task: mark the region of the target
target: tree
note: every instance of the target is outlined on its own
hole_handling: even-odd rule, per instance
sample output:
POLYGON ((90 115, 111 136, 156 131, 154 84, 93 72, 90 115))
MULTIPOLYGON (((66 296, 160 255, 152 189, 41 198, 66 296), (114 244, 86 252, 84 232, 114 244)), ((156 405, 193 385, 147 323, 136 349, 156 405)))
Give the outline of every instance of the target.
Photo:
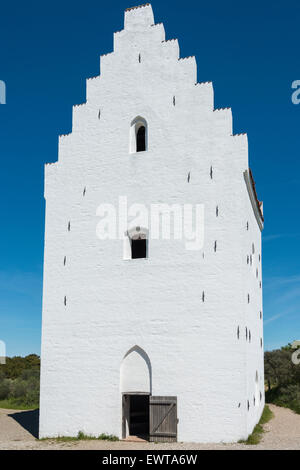
POLYGON ((292 350, 288 347, 280 349, 265 352, 265 378, 268 384, 269 391, 272 386, 279 386, 283 384, 293 383, 293 377, 295 373, 295 369, 294 365, 291 360, 292 350))
POLYGON ((265 378, 268 384, 268 390, 266 393, 266 400, 280 406, 288 407, 300 414, 300 365, 297 365, 292 362, 292 354, 294 351, 290 344, 282 348, 265 353, 265 378))

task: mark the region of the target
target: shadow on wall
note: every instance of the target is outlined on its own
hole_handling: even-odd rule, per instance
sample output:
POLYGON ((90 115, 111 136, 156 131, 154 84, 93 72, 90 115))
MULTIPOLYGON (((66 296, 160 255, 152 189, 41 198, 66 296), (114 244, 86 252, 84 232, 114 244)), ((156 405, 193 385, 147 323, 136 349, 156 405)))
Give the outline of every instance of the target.
POLYGON ((8 416, 12 418, 20 425, 31 434, 32 434, 33 437, 38 438, 39 432, 39 409, 35 409, 37 410, 32 410, 13 413, 14 414, 9 414, 8 416))

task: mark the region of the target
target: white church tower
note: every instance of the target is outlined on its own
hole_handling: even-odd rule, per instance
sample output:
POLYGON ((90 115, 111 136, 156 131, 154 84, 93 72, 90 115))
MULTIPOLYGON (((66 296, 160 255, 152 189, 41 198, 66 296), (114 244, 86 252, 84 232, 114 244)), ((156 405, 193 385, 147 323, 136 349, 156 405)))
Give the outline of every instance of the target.
POLYGON ((96 436, 105 433, 124 438, 134 435, 157 441, 230 442, 246 438, 260 418, 264 404, 261 238, 263 223, 262 205, 257 199, 254 182, 249 168, 247 134, 233 135, 231 109, 214 109, 212 83, 198 83, 195 57, 180 58, 178 40, 165 40, 164 24, 155 24, 151 4, 126 9, 124 29, 114 34, 114 51, 101 57, 101 75, 87 80, 86 103, 73 107, 72 133, 60 137, 58 162, 46 166, 45 177, 46 217, 44 275, 40 419, 40 437, 76 436, 79 431, 96 436), (185 229, 189 219, 183 207, 199 208, 195 232, 199 235, 196 241, 171 224, 170 236, 155 236, 149 218, 144 217, 141 223, 132 217, 136 209, 161 210, 163 232, 168 223, 167 207, 174 208, 172 220, 180 214, 185 229), (101 236, 106 224, 107 237, 101 236))

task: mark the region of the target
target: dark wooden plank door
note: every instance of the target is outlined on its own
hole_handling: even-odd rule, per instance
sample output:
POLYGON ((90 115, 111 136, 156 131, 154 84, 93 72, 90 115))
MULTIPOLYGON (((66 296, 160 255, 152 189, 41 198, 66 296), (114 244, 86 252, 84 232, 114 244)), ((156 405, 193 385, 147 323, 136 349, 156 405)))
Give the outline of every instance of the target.
POLYGON ((155 442, 177 442, 177 397, 163 396, 150 396, 149 406, 150 410, 150 422, 149 433, 150 441, 155 442))

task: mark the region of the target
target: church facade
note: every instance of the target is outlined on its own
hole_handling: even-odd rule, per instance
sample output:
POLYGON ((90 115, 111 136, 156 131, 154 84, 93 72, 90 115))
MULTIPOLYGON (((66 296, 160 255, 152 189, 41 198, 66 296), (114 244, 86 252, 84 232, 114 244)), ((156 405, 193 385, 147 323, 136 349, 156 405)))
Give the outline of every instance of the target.
POLYGON ((124 30, 114 33, 113 53, 101 56, 100 75, 87 80, 87 96, 84 104, 73 107, 72 132, 59 138, 59 161, 45 166, 45 189, 46 209, 41 368, 40 437, 76 436, 79 431, 95 436, 105 433, 124 438, 134 435, 153 441, 229 442, 247 438, 260 418, 264 405, 261 233, 264 222, 261 204, 257 198, 254 181, 249 167, 247 134, 233 135, 231 109, 215 109, 212 82, 198 83, 195 57, 180 58, 178 40, 166 40, 163 23, 155 24, 151 4, 125 10, 124 30), (198 207, 200 214, 195 231, 200 237, 184 236, 172 225, 169 236, 154 236, 149 217, 131 217, 137 205, 148 210, 155 208, 167 225, 166 208, 171 207, 184 217, 184 207, 198 207))

